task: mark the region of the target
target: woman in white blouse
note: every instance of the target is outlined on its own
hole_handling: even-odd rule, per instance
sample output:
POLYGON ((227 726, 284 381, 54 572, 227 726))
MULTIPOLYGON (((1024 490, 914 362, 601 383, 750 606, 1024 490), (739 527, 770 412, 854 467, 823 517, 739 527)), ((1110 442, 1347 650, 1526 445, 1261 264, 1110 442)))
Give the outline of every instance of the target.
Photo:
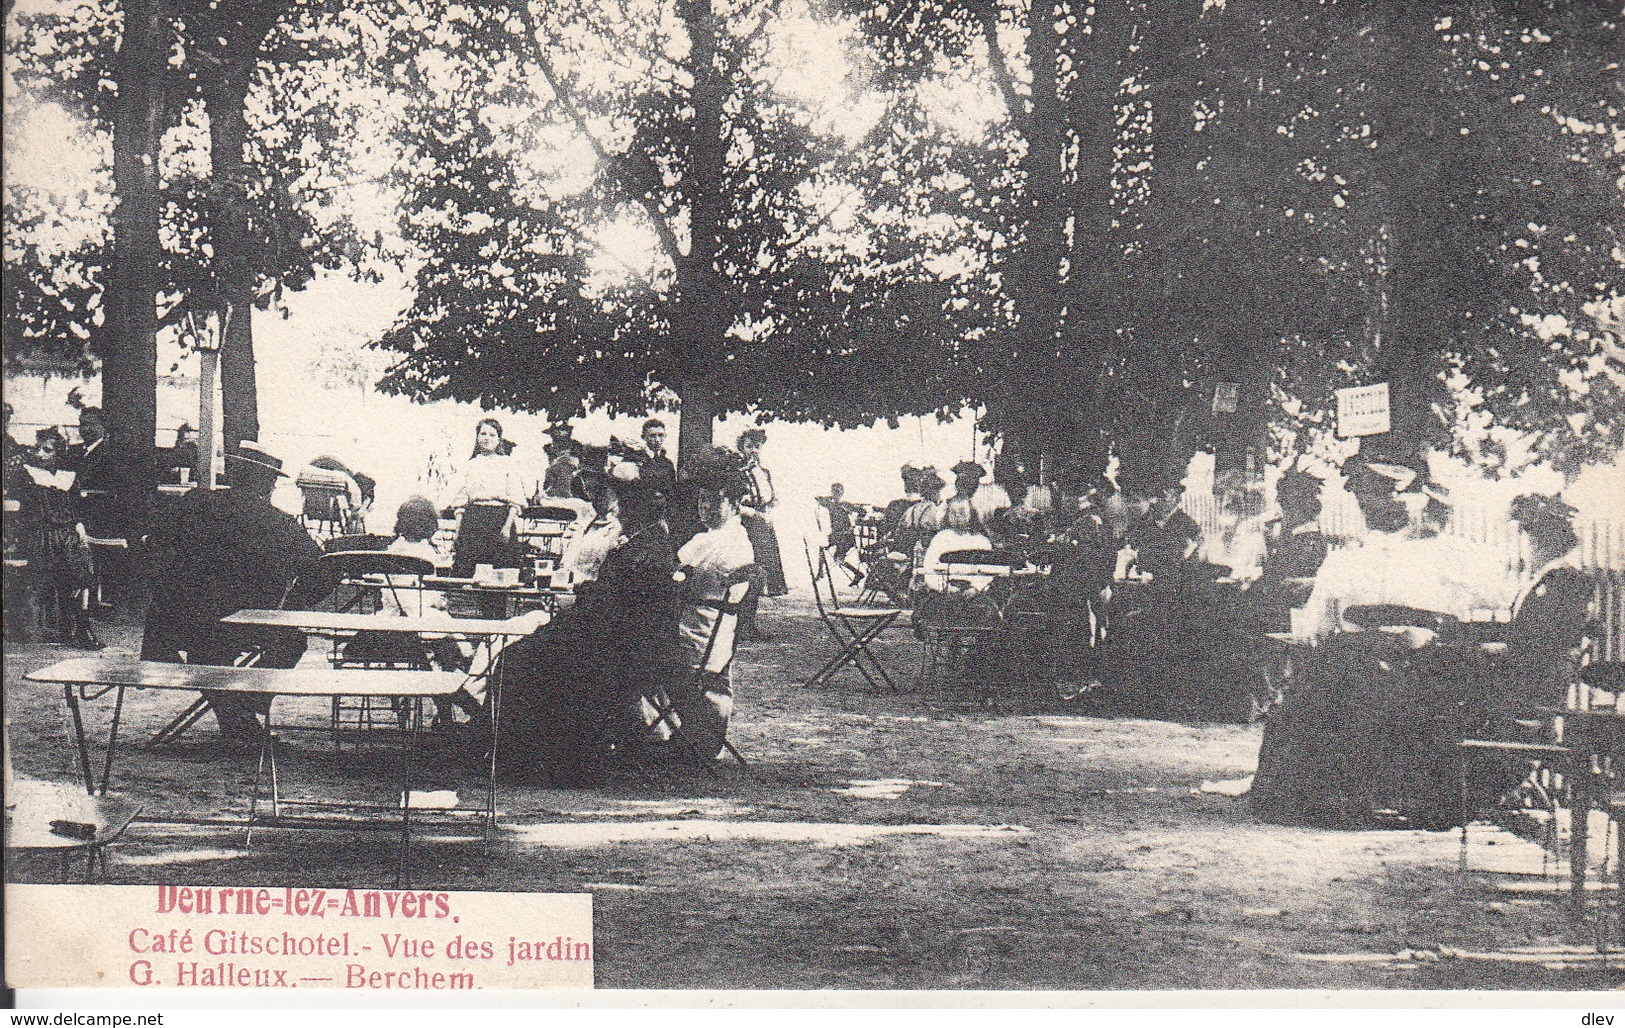
POLYGON ((520 553, 512 537, 523 498, 523 474, 511 455, 512 444, 504 440, 500 423, 491 417, 478 422, 474 451, 465 468, 452 504, 461 508, 461 516, 454 548, 453 576, 471 576, 478 564, 488 564, 498 567, 518 567, 520 553))

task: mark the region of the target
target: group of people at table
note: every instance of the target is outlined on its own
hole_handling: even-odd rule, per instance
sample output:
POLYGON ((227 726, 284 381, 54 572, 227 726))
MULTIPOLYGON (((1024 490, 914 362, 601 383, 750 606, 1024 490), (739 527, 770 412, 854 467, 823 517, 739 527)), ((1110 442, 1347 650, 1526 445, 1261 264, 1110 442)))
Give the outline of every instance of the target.
MULTIPOLYGON (((643 424, 641 446, 577 447, 565 428, 555 433, 541 486, 527 496, 526 475, 495 418, 479 421, 472 451, 446 503, 458 523, 449 554, 436 545, 443 507, 422 496, 401 503, 386 552, 421 558, 457 577, 530 563, 520 529, 525 509, 539 505, 578 512, 565 540, 563 560, 573 573, 573 601, 536 631, 508 646, 478 681, 502 681, 505 697, 497 751, 510 774, 575 784, 590 775, 595 748, 614 732, 631 739, 642 725, 676 752, 708 760, 722 751, 733 700, 728 666, 737 636, 754 632, 757 599, 787 592, 771 522, 772 480, 759 458, 766 433, 744 432, 737 450, 711 447, 678 472, 664 449, 666 426, 655 418, 643 424), (737 607, 727 602, 733 585, 750 580, 749 598, 737 607)), ((223 623, 241 609, 317 609, 341 586, 322 547, 299 520, 273 505, 271 495, 288 474, 281 459, 247 440, 225 460, 229 488, 191 490, 167 505, 142 534, 143 560, 151 594, 139 655, 147 661, 291 668, 306 654, 306 636, 298 627, 223 623)), ((67 481, 40 485, 22 468, 50 467, 54 448, 48 440, 26 456, 8 454, 8 484, 24 492, 24 509, 46 513, 58 499, 60 529, 83 545, 82 501, 67 481)), ((207 696, 226 741, 258 749, 269 698, 216 692, 207 696)), ((437 721, 481 752, 490 748, 489 694, 476 686, 452 698, 468 719, 442 708, 437 721)), ((467 670, 471 651, 443 643, 417 649, 445 670, 467 670)), ((36 532, 26 552, 48 556, 51 539, 36 532)), ((426 588, 423 602, 434 607, 442 595, 426 588)), ((80 432, 94 439, 94 418, 85 419, 80 432)), ((97 649, 94 638, 70 639, 97 649)))
MULTIPOLYGON (((1262 546, 1247 568, 1201 559, 1222 549, 1183 508, 1179 472, 1107 475, 1102 467, 1073 466, 1014 505, 1005 489, 987 482, 983 467, 967 462, 952 468, 953 490, 934 469, 902 468, 906 495, 878 511, 849 506, 837 490, 820 501, 832 572, 844 567, 851 583, 866 579, 915 612, 916 624, 974 619, 977 610, 1011 602, 975 573, 977 564, 1026 566, 1045 570, 1024 580, 1015 605, 1048 615, 1046 639, 1064 680, 1147 683, 1150 689, 1206 693, 1217 701, 1156 709, 1245 717, 1252 700, 1278 700, 1282 677, 1263 682, 1261 668, 1280 669, 1282 645, 1328 643, 1382 652, 1371 666, 1380 668, 1396 641, 1415 651, 1445 647, 1461 635, 1498 642, 1499 669, 1479 683, 1503 707, 1562 701, 1595 583, 1579 566, 1573 509, 1553 495, 1519 496, 1508 512, 1529 544, 1523 568, 1509 567, 1508 556, 1444 531, 1451 516, 1450 495, 1417 467, 1369 453, 1349 459, 1341 472, 1366 522, 1363 536, 1331 541, 1319 526, 1326 481, 1303 470, 1289 469, 1276 481, 1273 510, 1243 510, 1262 546), (868 519, 878 539, 862 546, 854 529, 868 519), (1241 706, 1220 696, 1233 674, 1241 706)), ((1299 657, 1299 679, 1311 662, 1299 657)), ((1328 746, 1342 745, 1328 728, 1328 746)))

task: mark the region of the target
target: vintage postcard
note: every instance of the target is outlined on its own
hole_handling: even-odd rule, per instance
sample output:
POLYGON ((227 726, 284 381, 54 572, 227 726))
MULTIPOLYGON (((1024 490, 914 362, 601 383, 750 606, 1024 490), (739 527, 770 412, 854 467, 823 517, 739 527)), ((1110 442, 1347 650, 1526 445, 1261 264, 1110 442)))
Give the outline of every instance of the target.
POLYGON ((1558 1006, 1625 985, 1625 612, 1625 153, 1619 4, 945 0, 8 0, 4 9, 5 985, 160 1004, 207 989, 252 1004, 554 1002, 583 990, 745 990, 837 1005, 880 990, 951 1003, 1213 1002, 1238 989, 1331 1004, 1447 989, 1459 1005, 1513 989, 1558 1006))

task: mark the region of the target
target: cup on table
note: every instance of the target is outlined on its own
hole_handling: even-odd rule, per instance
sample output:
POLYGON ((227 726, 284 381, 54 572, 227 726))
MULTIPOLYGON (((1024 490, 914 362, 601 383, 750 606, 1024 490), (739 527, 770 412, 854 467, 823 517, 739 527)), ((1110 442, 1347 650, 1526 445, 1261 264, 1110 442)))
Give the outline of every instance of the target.
POLYGON ((190 484, 191 478, 191 468, 183 466, 179 468, 179 480, 182 485, 190 484))

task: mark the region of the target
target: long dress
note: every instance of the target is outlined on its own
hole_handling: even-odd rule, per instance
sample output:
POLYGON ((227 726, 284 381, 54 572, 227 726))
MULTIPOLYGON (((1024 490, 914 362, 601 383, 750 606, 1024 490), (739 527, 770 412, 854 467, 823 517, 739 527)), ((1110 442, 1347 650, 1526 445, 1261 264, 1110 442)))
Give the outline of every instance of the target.
MULTIPOLYGON (((1270 821, 1356 827, 1399 816, 1422 828, 1458 826, 1463 805, 1460 755, 1455 745, 1466 736, 1504 737, 1508 714, 1514 719, 1539 706, 1560 706, 1576 668, 1575 654, 1587 628, 1593 581, 1571 563, 1548 566, 1523 595, 1505 634, 1505 656, 1487 657, 1471 636, 1457 643, 1444 639, 1412 650, 1401 637, 1374 631, 1334 634, 1316 647, 1298 650, 1287 695, 1267 720, 1250 801, 1255 814, 1270 821)), ((1517 753, 1500 763, 1489 755, 1475 759, 1467 806, 1493 800, 1528 776, 1528 765, 1517 753)))
POLYGON ((745 499, 745 505, 753 512, 742 516, 741 520, 752 545, 754 561, 762 576, 762 594, 770 597, 783 596, 788 592, 779 545, 774 527, 765 512, 777 501, 770 473, 761 464, 750 464, 746 470, 752 489, 745 499))
POLYGON ((70 624, 79 614, 72 595, 90 583, 91 557, 87 546, 78 533, 77 501, 74 472, 40 468, 25 462, 16 476, 19 505, 18 521, 21 526, 21 550, 26 559, 38 602, 54 601, 60 634, 67 636, 72 629, 70 624))
POLYGON ((463 513, 454 547, 453 576, 464 577, 472 575, 478 565, 485 564, 506 568, 519 567, 521 549, 510 536, 508 529, 511 512, 523 502, 520 472, 512 457, 499 453, 483 453, 472 458, 465 467, 463 478, 454 502, 462 506, 463 513))
POLYGON ((522 779, 578 785, 590 781, 592 751, 620 721, 632 725, 645 689, 670 681, 675 672, 673 638, 676 585, 672 579, 677 563, 666 528, 658 521, 634 532, 604 558, 596 580, 580 592, 576 605, 504 650, 495 667, 503 692, 498 758, 504 773, 522 779))

